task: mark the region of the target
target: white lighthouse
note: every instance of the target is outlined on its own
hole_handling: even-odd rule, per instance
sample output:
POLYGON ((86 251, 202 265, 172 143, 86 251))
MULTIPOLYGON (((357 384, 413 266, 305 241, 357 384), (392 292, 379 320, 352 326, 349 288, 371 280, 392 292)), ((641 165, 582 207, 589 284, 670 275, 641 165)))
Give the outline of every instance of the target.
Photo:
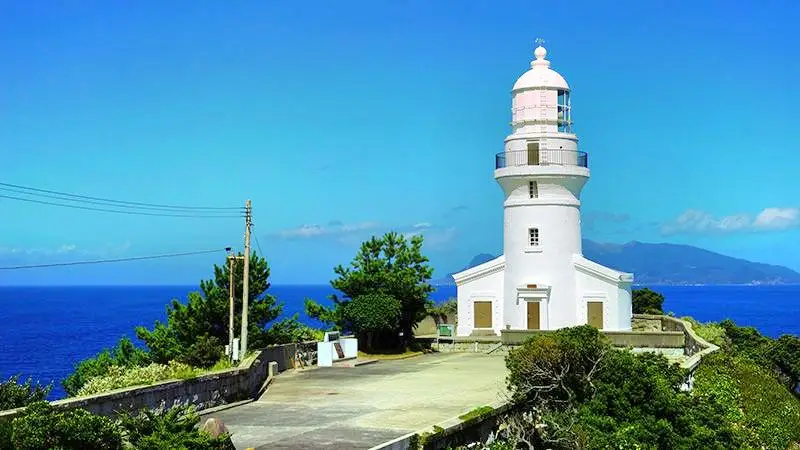
POLYGON ((578 150, 578 137, 573 132, 569 85, 561 75, 550 68, 545 47, 535 48, 531 68, 518 79, 512 89, 512 133, 506 138, 504 151, 496 155, 494 176, 504 193, 504 255, 454 275, 458 293, 458 335, 499 333, 504 329, 555 329, 587 323, 603 330, 631 330, 631 292, 632 274, 618 272, 582 257, 580 214, 580 194, 590 175, 587 153, 578 150))

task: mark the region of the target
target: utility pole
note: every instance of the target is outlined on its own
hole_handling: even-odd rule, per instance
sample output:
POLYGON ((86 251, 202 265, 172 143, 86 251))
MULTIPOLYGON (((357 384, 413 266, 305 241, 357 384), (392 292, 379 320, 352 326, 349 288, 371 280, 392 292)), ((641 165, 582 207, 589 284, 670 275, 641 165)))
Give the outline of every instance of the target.
POLYGON ((242 359, 246 356, 248 342, 247 335, 248 326, 249 282, 250 244, 250 231, 252 223, 252 212, 251 201, 247 199, 245 209, 246 216, 245 239, 244 266, 243 269, 244 273, 243 280, 243 305, 241 329, 241 349, 240 354, 242 359))
POLYGON ((229 355, 232 359, 233 351, 234 327, 234 267, 235 255, 228 255, 229 269, 229 342, 229 347, 230 353, 229 355))

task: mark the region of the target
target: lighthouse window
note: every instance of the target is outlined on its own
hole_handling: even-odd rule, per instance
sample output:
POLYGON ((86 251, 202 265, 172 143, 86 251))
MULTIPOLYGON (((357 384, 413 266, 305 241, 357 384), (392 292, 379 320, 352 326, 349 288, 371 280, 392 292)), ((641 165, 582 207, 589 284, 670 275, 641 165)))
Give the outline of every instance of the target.
POLYGON ((530 181, 529 184, 529 196, 531 199, 538 198, 538 186, 536 181, 530 181))
POLYGON ((539 229, 537 228, 530 228, 529 231, 529 244, 531 247, 535 247, 539 245, 539 229))
POLYGON ((558 132, 572 132, 572 126, 571 107, 569 91, 563 90, 558 90, 558 97, 557 105, 558 111, 558 132))

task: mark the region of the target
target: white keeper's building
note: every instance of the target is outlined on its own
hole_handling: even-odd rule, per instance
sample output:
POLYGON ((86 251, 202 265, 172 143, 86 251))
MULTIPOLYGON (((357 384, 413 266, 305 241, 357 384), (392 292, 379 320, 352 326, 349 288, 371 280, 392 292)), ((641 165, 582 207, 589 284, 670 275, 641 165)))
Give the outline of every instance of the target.
POLYGON ((500 332, 504 329, 555 329, 588 323, 603 330, 631 330, 631 294, 632 274, 619 272, 586 259, 582 254, 580 194, 590 175, 587 153, 578 150, 578 137, 573 133, 569 86, 565 79, 551 68, 544 47, 535 48, 531 68, 515 82, 512 92, 512 134, 505 139, 505 150, 497 155, 494 176, 504 192, 504 254, 493 260, 453 275, 457 285, 458 313, 457 336, 500 332))

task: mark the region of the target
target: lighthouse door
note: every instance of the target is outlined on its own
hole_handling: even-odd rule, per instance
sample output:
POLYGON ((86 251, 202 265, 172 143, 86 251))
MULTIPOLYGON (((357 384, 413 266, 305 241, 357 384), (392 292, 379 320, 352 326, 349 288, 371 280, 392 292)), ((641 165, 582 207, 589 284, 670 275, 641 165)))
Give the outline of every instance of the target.
POLYGON ((527 329, 532 330, 540 330, 540 302, 536 301, 527 301, 527 329))
POLYGON ((603 329, 604 318, 603 315, 603 302, 597 301, 588 301, 587 304, 587 320, 588 324, 598 329, 603 329))
POLYGON ((539 165, 540 161, 539 142, 527 142, 527 159, 528 165, 539 165))

